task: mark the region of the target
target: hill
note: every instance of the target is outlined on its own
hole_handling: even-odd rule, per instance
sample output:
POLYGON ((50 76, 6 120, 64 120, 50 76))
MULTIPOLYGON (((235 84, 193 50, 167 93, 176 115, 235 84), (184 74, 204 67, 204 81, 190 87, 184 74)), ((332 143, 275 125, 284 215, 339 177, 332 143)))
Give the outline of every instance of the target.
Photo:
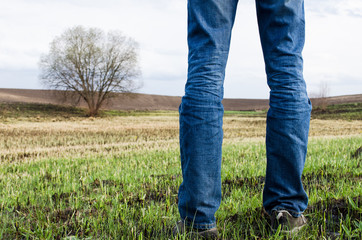
MULTIPOLYGON (((177 110, 181 101, 181 97, 133 93, 119 93, 117 97, 107 102, 103 107, 104 109, 123 110, 177 110)), ((49 90, 12 89, 4 89, 0 88, 0 102, 13 103, 31 103, 54 104, 60 104, 71 105, 71 102, 63 100, 63 96, 61 91, 49 90)), ((224 99, 223 102, 225 110, 230 111, 264 110, 268 108, 268 99, 224 99)), ((326 99, 328 105, 362 102, 362 94, 350 95, 334 97, 330 97, 326 99)), ((312 99, 312 103, 317 103, 320 99, 312 99)), ((80 102, 80 106, 86 107, 85 102, 80 102)))

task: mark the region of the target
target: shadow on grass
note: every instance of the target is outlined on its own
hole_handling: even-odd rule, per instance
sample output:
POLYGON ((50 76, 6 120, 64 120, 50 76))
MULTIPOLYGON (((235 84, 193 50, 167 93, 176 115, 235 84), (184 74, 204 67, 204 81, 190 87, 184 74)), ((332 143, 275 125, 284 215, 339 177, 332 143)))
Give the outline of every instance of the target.
POLYGON ((351 103, 349 104, 339 104, 327 106, 326 108, 317 107, 313 107, 312 113, 311 115, 312 119, 332 119, 336 120, 340 119, 341 120, 362 120, 362 103, 351 103))
POLYGON ((42 118, 49 118, 60 117, 64 118, 77 117, 86 117, 86 109, 70 106, 50 104, 30 103, 0 103, 0 116, 4 117, 17 118, 30 118, 34 117, 39 119, 42 118))

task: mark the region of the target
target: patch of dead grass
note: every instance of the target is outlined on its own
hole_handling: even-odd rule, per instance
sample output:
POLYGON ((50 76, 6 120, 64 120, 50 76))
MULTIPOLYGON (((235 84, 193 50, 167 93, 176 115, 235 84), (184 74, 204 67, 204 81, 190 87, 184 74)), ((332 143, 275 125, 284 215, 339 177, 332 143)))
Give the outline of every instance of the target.
MULTIPOLYGON (((122 117, 86 119, 80 118, 76 121, 72 119, 62 121, 22 122, 5 123, 0 125, 0 161, 24 161, 28 159, 59 158, 90 156, 111 156, 130 151, 147 151, 155 149, 162 150, 178 148, 179 129, 178 128, 178 116, 126 116, 122 117)), ((225 116, 224 121, 224 144, 230 144, 244 142, 254 142, 265 141, 265 118, 249 118, 233 116, 225 116)), ((362 135, 362 121, 328 120, 316 120, 311 120, 310 134, 311 138, 322 138, 362 135)))

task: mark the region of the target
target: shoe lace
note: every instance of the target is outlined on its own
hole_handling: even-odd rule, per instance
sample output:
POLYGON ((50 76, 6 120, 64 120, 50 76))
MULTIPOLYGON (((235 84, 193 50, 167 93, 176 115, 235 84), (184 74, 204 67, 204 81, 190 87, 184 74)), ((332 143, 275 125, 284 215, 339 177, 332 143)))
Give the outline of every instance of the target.
POLYGON ((280 218, 284 217, 284 213, 290 214, 286 211, 284 210, 280 211, 279 211, 276 217, 276 218, 279 222, 280 218))

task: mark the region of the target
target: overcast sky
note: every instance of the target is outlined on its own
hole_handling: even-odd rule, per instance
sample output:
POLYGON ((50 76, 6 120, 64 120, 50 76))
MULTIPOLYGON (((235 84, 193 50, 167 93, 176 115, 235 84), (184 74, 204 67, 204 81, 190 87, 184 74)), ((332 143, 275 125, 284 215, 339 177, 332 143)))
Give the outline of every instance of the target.
MULTIPOLYGON (((186 15, 186 0, 28 0, 12 0, 0 2, 0 88, 15 88, 42 89, 38 77, 39 73, 38 64, 40 55, 48 52, 50 42, 68 28, 78 25, 101 28, 106 31, 119 30, 139 43, 140 65, 142 72, 143 88, 138 91, 144 93, 179 96, 183 95, 187 72, 186 15)), ((304 50, 304 73, 309 93, 319 92, 320 83, 326 82, 331 96, 362 93, 362 0, 306 0, 306 44, 304 50)), ((268 98, 268 91, 256 21, 255 4, 253 0, 240 0, 233 33, 232 41, 225 81, 225 98, 268 98)))

